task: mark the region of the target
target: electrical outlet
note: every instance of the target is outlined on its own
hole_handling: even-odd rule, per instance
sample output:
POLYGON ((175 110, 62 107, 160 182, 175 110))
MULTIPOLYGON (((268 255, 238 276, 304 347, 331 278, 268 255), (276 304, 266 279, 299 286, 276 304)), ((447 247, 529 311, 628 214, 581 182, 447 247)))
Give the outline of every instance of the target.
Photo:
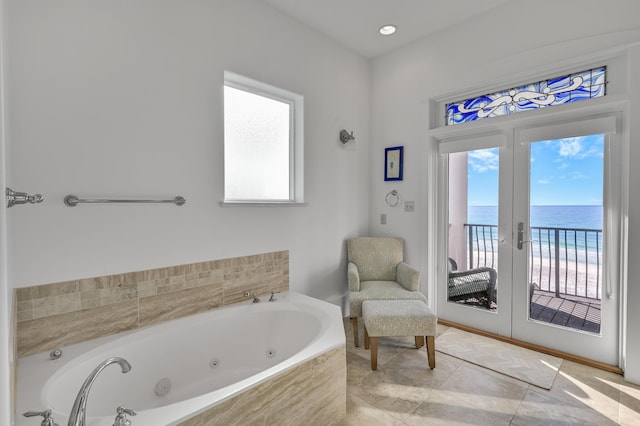
POLYGON ((405 201, 404 206, 405 212, 414 212, 415 210, 415 206, 414 201, 405 201))
POLYGON ((386 214, 380 214, 380 224, 384 224, 383 225, 387 223, 387 218, 386 214))

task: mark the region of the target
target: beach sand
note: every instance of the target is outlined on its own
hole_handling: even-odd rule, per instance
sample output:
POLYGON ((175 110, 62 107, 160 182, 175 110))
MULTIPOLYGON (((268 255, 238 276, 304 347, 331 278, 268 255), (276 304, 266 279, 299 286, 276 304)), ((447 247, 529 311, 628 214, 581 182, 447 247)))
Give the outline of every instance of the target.
MULTIPOLYGON (((557 270, 558 288, 560 294, 600 299, 602 294, 602 264, 588 263, 578 257, 578 261, 560 259, 557 270)), ((536 284, 543 291, 556 292, 556 273, 555 260, 544 257, 533 256, 529 261, 528 282, 536 284)), ((474 266, 488 266, 498 270, 497 255, 494 259, 493 253, 487 252, 485 257, 483 252, 474 252, 474 266)))

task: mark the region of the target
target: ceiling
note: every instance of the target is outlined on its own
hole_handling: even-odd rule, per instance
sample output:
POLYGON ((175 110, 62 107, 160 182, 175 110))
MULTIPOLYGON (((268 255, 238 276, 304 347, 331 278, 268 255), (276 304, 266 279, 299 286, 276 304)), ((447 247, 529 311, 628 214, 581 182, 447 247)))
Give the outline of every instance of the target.
POLYGON ((448 27, 464 21, 507 3, 511 0, 262 0, 272 6, 335 40, 361 55, 370 58, 383 54, 448 27), (379 28, 387 24, 395 24, 399 30, 392 36, 381 36, 378 32, 379 28))

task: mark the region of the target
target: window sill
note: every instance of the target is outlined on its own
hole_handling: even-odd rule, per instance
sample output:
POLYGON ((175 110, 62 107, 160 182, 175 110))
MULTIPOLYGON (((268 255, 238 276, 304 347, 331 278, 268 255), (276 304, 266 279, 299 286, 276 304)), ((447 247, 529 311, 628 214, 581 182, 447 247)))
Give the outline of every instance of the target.
POLYGON ((306 202, 286 201, 221 201, 220 204, 223 207, 304 207, 308 205, 306 202))

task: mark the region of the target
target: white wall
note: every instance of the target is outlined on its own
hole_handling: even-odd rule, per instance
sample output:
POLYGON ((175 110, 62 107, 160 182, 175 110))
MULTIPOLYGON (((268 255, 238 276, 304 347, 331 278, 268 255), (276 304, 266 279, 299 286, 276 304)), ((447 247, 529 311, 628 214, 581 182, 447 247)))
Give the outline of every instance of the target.
MULTIPOLYGON (((628 226, 630 235, 628 249, 628 276, 627 305, 628 309, 626 321, 627 326, 626 335, 626 366, 625 377, 630 381, 640 384, 640 309, 636 309, 640 302, 640 263, 637 258, 640 251, 640 192, 637 188, 637 184, 640 180, 640 168, 636 166, 640 160, 640 148, 637 135, 640 134, 640 82, 632 79, 631 84, 630 97, 632 101, 630 114, 632 118, 629 121, 631 138, 630 149, 630 175, 631 189, 629 193, 629 209, 628 226)), ((640 73, 640 46, 634 46, 630 51, 629 57, 630 67, 634 72, 636 78, 640 73)))
POLYGON ((286 249, 290 250, 290 288, 338 303, 346 293, 344 239, 368 230, 368 185, 370 102, 370 62, 340 46, 259 1, 85 0, 8 0, 9 157, 13 167, 8 180, 16 189, 43 193, 43 204, 9 210, 9 283, 16 287, 286 249), (306 207, 220 207, 223 196, 223 73, 226 69, 302 95, 305 100, 305 173, 306 207), (63 205, 64 196, 71 193, 82 197, 145 198, 185 196, 187 205, 81 205, 71 209, 63 205), (344 147, 337 135, 342 128, 355 131, 356 143, 344 147))
MULTIPOLYGON (((426 234, 427 202, 430 182, 427 178, 430 169, 428 150, 430 126, 428 118, 443 111, 430 111, 430 101, 450 93, 496 85, 512 83, 515 75, 546 73, 569 60, 640 41, 640 23, 637 19, 640 9, 640 3, 632 0, 615 0, 602 7, 602 2, 595 0, 537 1, 533 9, 530 2, 517 0, 508 3, 504 8, 454 27, 374 60, 372 66, 372 178, 371 221, 373 234, 402 236, 407 240, 408 262, 421 266, 424 272, 435 265, 427 265, 429 241, 426 234), (405 145, 405 181, 391 184, 383 181, 382 169, 384 146, 405 145), (392 188, 398 190, 405 200, 416 200, 415 213, 408 213, 399 208, 389 209, 384 203, 384 195, 392 188), (378 214, 387 210, 387 225, 379 225, 378 214)), ((640 207, 637 196, 632 196, 630 227, 630 258, 640 239, 640 207)), ((636 345, 627 352, 627 377, 639 381, 640 346, 636 345)), ((640 301, 637 278, 640 272, 632 274, 630 269, 629 307, 640 301)), ((631 122, 639 122, 640 93, 632 98, 631 122)), ((640 318, 635 318, 635 329, 630 317, 628 341, 638 334, 640 318)), ((640 64, 637 60, 627 74, 633 76, 640 75, 640 64)), ((640 162, 640 151, 632 148, 631 165, 640 162)), ((611 88, 628 87, 625 82, 612 82, 611 88)), ((433 282, 426 282, 422 289, 432 291, 433 282)), ((638 176, 631 176, 631 182, 637 182, 638 176)))
MULTIPOLYGON (((12 416, 11 397, 10 360, 13 355, 9 352, 12 347, 9 329, 11 309, 11 293, 7 283, 7 257, 6 236, 7 232, 6 221, 6 204, 3 200, 0 204, 0 340, 0 424, 11 424, 12 416)), ((4 83, 5 57, 5 16, 6 0, 0 0, 0 187, 3 195, 6 185, 5 139, 5 87, 4 83)))

